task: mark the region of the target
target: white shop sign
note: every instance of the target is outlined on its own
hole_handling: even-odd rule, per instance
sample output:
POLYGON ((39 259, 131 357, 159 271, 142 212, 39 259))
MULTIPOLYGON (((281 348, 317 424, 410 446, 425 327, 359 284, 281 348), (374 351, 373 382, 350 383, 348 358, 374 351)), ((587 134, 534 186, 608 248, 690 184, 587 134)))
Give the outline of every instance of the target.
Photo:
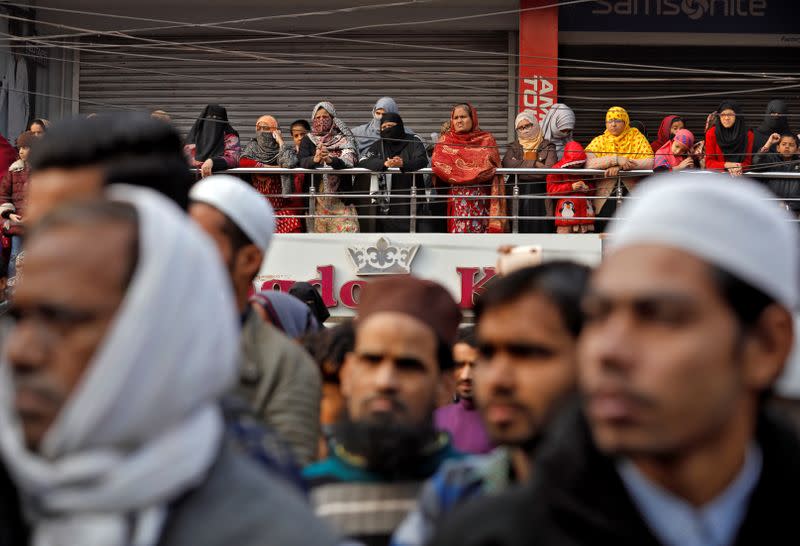
POLYGON ((360 286, 381 275, 410 274, 439 282, 447 288, 465 311, 472 308, 474 295, 494 274, 498 247, 502 245, 537 245, 542 247, 544 261, 567 259, 594 266, 601 260, 601 241, 598 235, 515 234, 511 235, 398 234, 365 234, 284 234, 275 236, 261 271, 255 282, 256 290, 277 289, 288 291, 294 282, 306 281, 316 285, 333 316, 352 316, 357 305, 360 286))

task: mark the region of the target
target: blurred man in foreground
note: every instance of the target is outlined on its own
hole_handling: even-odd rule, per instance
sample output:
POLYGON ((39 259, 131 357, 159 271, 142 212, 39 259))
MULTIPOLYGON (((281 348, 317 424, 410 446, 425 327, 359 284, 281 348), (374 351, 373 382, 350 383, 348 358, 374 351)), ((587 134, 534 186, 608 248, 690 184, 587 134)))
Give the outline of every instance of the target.
POLYGON ((29 234, 24 277, 16 289, 13 313, 17 323, 8 339, 0 381, 0 453, 21 495, 30 526, 32 544, 119 546, 134 544, 197 545, 334 544, 327 530, 311 514, 297 493, 250 461, 227 440, 217 399, 236 382, 237 329, 232 295, 211 242, 172 204, 151 190, 120 185, 109 192, 110 201, 88 201, 67 206, 45 216, 29 234), (70 290, 53 290, 62 283, 70 290))
POLYGON ((774 205, 767 191, 749 182, 731 183, 730 178, 688 174, 650 180, 621 211, 611 233, 609 253, 593 277, 584 304, 586 320, 579 348, 581 390, 585 397, 583 410, 567 414, 551 445, 543 446, 530 488, 464 511, 448 523, 433 545, 552 545, 595 544, 684 546, 783 543, 796 533, 796 511, 791 501, 800 486, 800 442, 790 427, 768 412, 765 403, 794 343, 791 311, 798 303, 798 243, 796 230, 787 213, 774 205), (705 205, 714 203, 712 216, 705 205))
POLYGON ((195 181, 185 162, 181 137, 173 127, 144 113, 122 113, 67 120, 54 124, 43 139, 31 150, 26 219, 26 224, 31 227, 39 218, 58 205, 71 201, 100 198, 104 187, 109 184, 126 184, 149 187, 168 197, 185 210, 188 203, 188 190, 195 181))

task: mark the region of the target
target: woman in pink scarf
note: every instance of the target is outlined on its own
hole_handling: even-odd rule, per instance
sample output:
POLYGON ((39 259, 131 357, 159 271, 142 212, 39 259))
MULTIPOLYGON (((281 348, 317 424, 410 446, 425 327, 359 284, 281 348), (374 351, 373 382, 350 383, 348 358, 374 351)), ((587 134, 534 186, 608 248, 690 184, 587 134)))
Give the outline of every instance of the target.
POLYGON ((663 170, 669 171, 697 168, 700 166, 692 154, 695 139, 693 134, 688 129, 680 129, 676 133, 673 139, 667 142, 660 148, 656 151, 653 170, 663 170))

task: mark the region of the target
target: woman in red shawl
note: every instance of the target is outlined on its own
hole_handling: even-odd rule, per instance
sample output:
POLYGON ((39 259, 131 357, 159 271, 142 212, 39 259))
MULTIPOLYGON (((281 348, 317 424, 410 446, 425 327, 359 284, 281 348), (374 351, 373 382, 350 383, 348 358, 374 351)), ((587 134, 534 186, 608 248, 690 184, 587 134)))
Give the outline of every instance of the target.
POLYGON ((684 129, 685 125, 683 121, 679 116, 673 115, 664 117, 661 123, 656 140, 651 143, 653 152, 657 152, 662 147, 673 139, 678 130, 684 129))
POLYGON ((451 129, 444 133, 435 147, 432 157, 432 170, 438 181, 449 184, 448 216, 459 217, 448 219, 448 232, 453 233, 500 233, 504 231, 505 220, 495 217, 506 216, 504 178, 495 172, 501 161, 496 142, 492 134, 480 130, 476 111, 471 105, 464 103, 457 105, 451 110, 451 129), (473 199, 477 196, 494 197, 494 199, 473 199), (484 217, 474 219, 470 217, 484 217))

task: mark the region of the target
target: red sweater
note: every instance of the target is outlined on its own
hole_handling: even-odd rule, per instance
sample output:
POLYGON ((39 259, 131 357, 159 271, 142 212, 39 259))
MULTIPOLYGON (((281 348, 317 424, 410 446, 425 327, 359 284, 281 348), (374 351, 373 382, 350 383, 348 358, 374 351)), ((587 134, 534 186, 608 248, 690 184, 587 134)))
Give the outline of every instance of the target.
POLYGON ((557 199, 555 210, 556 214, 555 225, 560 226, 567 226, 584 224, 593 225, 595 220, 589 219, 572 219, 575 218, 589 218, 595 216, 591 200, 582 198, 577 195, 583 193, 594 196, 595 184, 590 180, 584 180, 590 190, 583 192, 573 190, 572 184, 583 179, 583 175, 569 173, 569 167, 581 168, 585 163, 587 158, 584 149, 577 141, 572 141, 566 144, 562 159, 553 166, 553 168, 564 169, 564 174, 553 174, 547 175, 547 191, 550 196, 565 196, 557 199))
MULTIPOLYGON (((725 170, 725 162, 730 160, 725 158, 724 154, 717 142, 716 135, 716 126, 708 130, 705 136, 706 168, 712 170, 725 170)), ((741 163, 744 169, 751 167, 753 158, 752 156, 754 143, 754 134, 752 130, 748 130, 747 146, 745 158, 741 163)))

